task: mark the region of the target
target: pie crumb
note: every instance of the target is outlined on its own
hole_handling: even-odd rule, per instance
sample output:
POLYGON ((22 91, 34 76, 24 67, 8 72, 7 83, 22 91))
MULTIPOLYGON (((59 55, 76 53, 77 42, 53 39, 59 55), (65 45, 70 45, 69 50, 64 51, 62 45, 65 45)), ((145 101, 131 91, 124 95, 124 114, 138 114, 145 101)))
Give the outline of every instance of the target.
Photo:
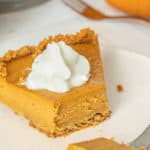
POLYGON ((124 89, 122 85, 120 84, 118 84, 117 87, 117 91, 119 92, 123 92, 124 89))

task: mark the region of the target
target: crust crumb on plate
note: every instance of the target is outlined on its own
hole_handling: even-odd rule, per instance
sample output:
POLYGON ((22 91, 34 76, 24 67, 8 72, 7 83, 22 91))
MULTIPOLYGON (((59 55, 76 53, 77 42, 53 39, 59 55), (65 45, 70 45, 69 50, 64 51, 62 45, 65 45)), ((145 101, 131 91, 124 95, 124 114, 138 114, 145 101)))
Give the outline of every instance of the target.
POLYGON ((119 84, 117 86, 117 91, 119 92, 123 92, 124 90, 124 89, 123 85, 119 84))

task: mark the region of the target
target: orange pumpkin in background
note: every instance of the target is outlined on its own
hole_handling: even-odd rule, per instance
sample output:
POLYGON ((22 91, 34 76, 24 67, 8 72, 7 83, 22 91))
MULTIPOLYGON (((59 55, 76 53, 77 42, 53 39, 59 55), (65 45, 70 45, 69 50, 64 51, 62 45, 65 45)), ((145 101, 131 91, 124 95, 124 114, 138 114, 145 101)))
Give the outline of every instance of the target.
POLYGON ((144 17, 150 17, 150 0, 106 0, 109 4, 121 10, 134 15, 144 17))

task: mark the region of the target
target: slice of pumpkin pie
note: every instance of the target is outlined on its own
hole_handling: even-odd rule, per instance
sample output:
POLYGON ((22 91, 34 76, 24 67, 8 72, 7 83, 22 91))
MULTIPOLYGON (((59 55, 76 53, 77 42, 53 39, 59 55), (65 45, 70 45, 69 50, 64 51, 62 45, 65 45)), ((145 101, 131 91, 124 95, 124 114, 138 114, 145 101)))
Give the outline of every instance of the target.
POLYGON ((122 143, 123 144, 118 143, 115 141, 111 139, 101 138, 96 138, 98 139, 89 140, 91 141, 86 141, 78 143, 71 144, 68 146, 68 150, 144 150, 144 148, 134 148, 122 143))
POLYGON ((97 38, 96 34, 91 29, 84 29, 74 35, 58 35, 45 39, 37 46, 25 46, 15 51, 8 51, 4 56, 0 58, 0 102, 7 105, 15 112, 29 119, 30 125, 45 133, 49 136, 55 137, 68 134, 74 131, 98 124, 109 117, 110 113, 107 101, 103 70, 97 38))

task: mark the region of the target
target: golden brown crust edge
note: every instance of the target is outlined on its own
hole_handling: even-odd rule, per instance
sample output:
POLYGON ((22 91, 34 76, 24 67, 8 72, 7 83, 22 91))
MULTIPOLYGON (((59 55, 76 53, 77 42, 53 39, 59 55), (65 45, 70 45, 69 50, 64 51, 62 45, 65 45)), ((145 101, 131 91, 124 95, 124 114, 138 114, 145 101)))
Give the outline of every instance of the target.
POLYGON ((24 46, 17 50, 8 50, 8 51, 4 56, 0 58, 0 61, 7 62, 12 60, 13 59, 31 54, 38 50, 44 50, 48 43, 55 42, 63 41, 68 44, 75 44, 84 43, 93 42, 97 41, 97 36, 94 31, 88 28, 81 30, 75 34, 67 34, 65 35, 59 34, 55 36, 49 36, 48 38, 44 39, 40 42, 38 46, 24 46))
POLYGON ((64 137, 76 131, 77 131, 93 126, 95 126, 102 122, 110 117, 111 113, 110 111, 107 115, 106 113, 104 117, 103 115, 98 113, 98 114, 93 115, 93 117, 90 117, 89 120, 84 121, 79 123, 75 128, 71 129, 65 129, 61 130, 63 129, 60 130, 59 128, 55 131, 53 133, 49 133, 40 128, 39 128, 35 125, 31 122, 33 121, 29 121, 29 126, 30 126, 38 130, 43 133, 49 137, 57 138, 58 137, 64 136, 64 137))
POLYGON ((81 30, 75 34, 67 34, 65 35, 59 34, 55 36, 50 36, 47 38, 41 41, 38 46, 24 46, 17 50, 8 50, 8 52, 2 57, 0 57, 0 76, 4 78, 8 75, 7 74, 6 63, 14 59, 28 55, 33 54, 37 55, 38 54, 45 49, 48 43, 54 42, 63 41, 68 44, 76 44, 92 42, 92 43, 97 42, 97 36, 94 31, 88 28, 86 28, 81 30))

